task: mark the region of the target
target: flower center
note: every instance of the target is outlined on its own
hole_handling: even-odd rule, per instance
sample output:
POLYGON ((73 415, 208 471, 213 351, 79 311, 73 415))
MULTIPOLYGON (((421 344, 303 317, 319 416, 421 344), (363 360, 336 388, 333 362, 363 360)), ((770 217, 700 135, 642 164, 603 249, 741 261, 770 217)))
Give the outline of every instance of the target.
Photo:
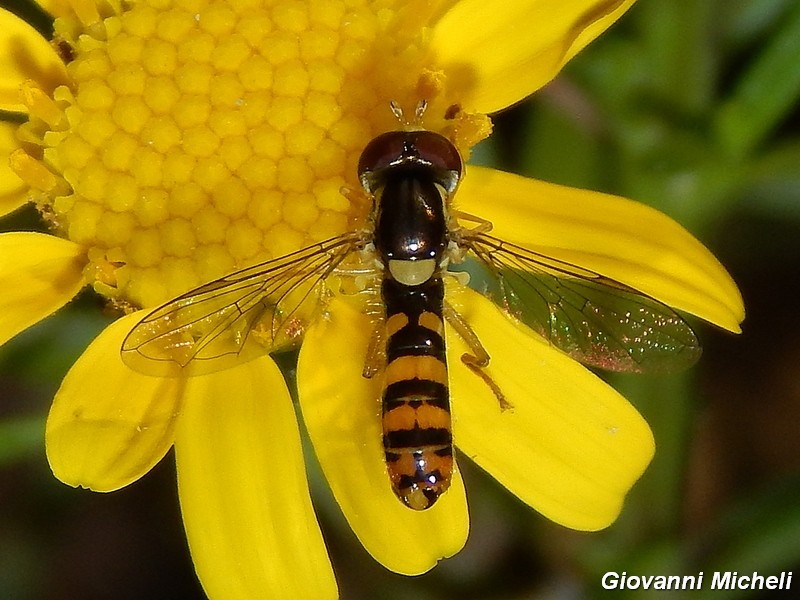
POLYGON ((69 56, 67 67, 71 85, 58 88, 51 99, 31 86, 24 93, 32 119, 22 127, 25 140, 36 140, 42 152, 16 171, 41 193, 37 203, 61 234, 86 247, 90 263, 85 274, 96 290, 110 298, 140 306, 152 306, 235 269, 269 259, 353 228, 364 216, 366 208, 340 192, 343 186, 358 187, 355 171, 360 151, 375 134, 399 127, 388 107, 392 99, 411 110, 435 75, 425 76, 425 49, 421 44, 425 14, 408 3, 353 1, 177 0, 141 0, 116 10, 104 5, 55 22, 56 39, 69 56))

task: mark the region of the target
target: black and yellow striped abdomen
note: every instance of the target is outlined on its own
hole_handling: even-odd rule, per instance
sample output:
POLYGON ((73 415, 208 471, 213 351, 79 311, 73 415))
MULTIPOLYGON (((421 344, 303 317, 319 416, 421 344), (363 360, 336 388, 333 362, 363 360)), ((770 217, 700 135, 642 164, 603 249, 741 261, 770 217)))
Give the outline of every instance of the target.
POLYGON ((452 439, 444 329, 442 317, 444 286, 442 279, 438 275, 419 285, 411 286, 402 284, 387 276, 382 285, 382 293, 386 311, 386 365, 382 398, 383 428, 383 441, 388 471, 396 495, 409 507, 419 510, 429 508, 449 486, 453 467, 452 439))

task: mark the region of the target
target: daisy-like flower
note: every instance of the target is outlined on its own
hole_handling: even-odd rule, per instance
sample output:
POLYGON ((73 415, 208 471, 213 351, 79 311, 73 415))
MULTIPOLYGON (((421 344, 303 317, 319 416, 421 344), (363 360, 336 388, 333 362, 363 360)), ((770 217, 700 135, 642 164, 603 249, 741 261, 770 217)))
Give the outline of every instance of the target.
MULTIPOLYGON (((54 474, 65 483, 104 492, 118 489, 141 477, 174 446, 182 512, 193 560, 206 593, 213 598, 336 597, 336 584, 309 496, 295 411, 281 372, 268 356, 196 377, 152 377, 130 370, 120 359, 121 344, 142 313, 209 280, 363 226, 370 210, 365 194, 340 192, 360 189, 355 168, 361 151, 375 135, 399 127, 388 109, 391 100, 409 110, 426 99, 425 127, 450 137, 464 155, 492 129, 488 115, 518 101, 550 81, 568 60, 621 16, 633 0, 511 1, 499 9, 484 0, 413 1, 265 0, 42 0, 42 7, 55 17, 53 40, 47 40, 10 12, 0 11, 0 109, 25 114, 25 124, 1 123, 0 207, 6 213, 33 201, 55 235, 20 232, 0 234, 0 343, 59 309, 87 284, 126 314, 99 335, 65 377, 47 421, 46 450, 54 474)), ((490 388, 459 360, 470 348, 456 333, 448 332, 454 440, 460 456, 470 458, 538 512, 567 527, 594 531, 610 524, 655 451, 651 431, 633 408, 601 380, 475 292, 453 283, 447 295, 492 357, 487 371, 514 410, 504 410, 490 388)), ((361 377, 372 328, 368 316, 338 295, 304 333, 297 372, 301 414, 328 483, 356 535, 375 558, 396 573, 419 574, 461 549, 467 537, 468 517, 463 483, 456 469, 451 487, 431 509, 420 512, 407 509, 392 495, 382 455, 378 381, 361 377)), ((737 288, 715 258, 680 226, 655 210, 622 198, 564 187, 471 166, 454 199, 459 210, 491 221, 495 236, 589 270, 733 332, 745 314, 737 288)))

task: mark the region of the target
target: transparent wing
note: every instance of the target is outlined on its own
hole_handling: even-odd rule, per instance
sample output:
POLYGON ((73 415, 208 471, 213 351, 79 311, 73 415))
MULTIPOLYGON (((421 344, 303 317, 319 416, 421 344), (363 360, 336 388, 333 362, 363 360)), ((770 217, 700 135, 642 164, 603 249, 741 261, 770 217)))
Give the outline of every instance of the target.
POLYGON ((123 361, 134 370, 148 375, 167 376, 202 374, 228 368, 238 362, 288 347, 297 342, 309 321, 315 317, 326 294, 325 279, 355 247, 359 239, 354 232, 325 241, 273 260, 239 271, 191 290, 149 313, 135 326, 124 340, 121 351, 123 361))
POLYGON ((699 358, 701 351, 696 335, 685 321, 669 307, 618 282, 577 266, 526 249, 486 234, 466 232, 463 242, 475 255, 460 265, 453 265, 450 270, 465 270, 471 274, 471 286, 481 291, 508 313, 546 338, 554 345, 585 364, 613 371, 661 373, 679 370, 690 366, 699 358))

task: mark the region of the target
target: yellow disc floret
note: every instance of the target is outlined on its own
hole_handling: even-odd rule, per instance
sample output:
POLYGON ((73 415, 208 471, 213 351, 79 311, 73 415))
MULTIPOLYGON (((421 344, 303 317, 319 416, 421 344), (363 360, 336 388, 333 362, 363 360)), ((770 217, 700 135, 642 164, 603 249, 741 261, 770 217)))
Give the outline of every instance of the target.
MULTIPOLYGON (((36 190, 38 205, 60 233, 85 247, 90 262, 85 275, 99 293, 134 306, 154 306, 210 279, 346 231, 364 221, 364 204, 341 192, 342 187, 358 188, 355 173, 359 153, 373 135, 399 126, 388 107, 392 99, 410 112, 423 95, 434 107, 444 77, 427 64, 424 23, 427 16, 416 2, 256 0, 141 0, 119 3, 74 3, 76 14, 55 21, 56 39, 70 48, 67 70, 72 81, 49 97, 31 84, 21 91, 31 117, 19 132, 28 145, 12 156, 12 168, 36 190)), ((442 130, 451 127, 451 137, 465 150, 487 132, 465 117, 459 134, 452 107, 436 106, 425 125, 442 130)))

